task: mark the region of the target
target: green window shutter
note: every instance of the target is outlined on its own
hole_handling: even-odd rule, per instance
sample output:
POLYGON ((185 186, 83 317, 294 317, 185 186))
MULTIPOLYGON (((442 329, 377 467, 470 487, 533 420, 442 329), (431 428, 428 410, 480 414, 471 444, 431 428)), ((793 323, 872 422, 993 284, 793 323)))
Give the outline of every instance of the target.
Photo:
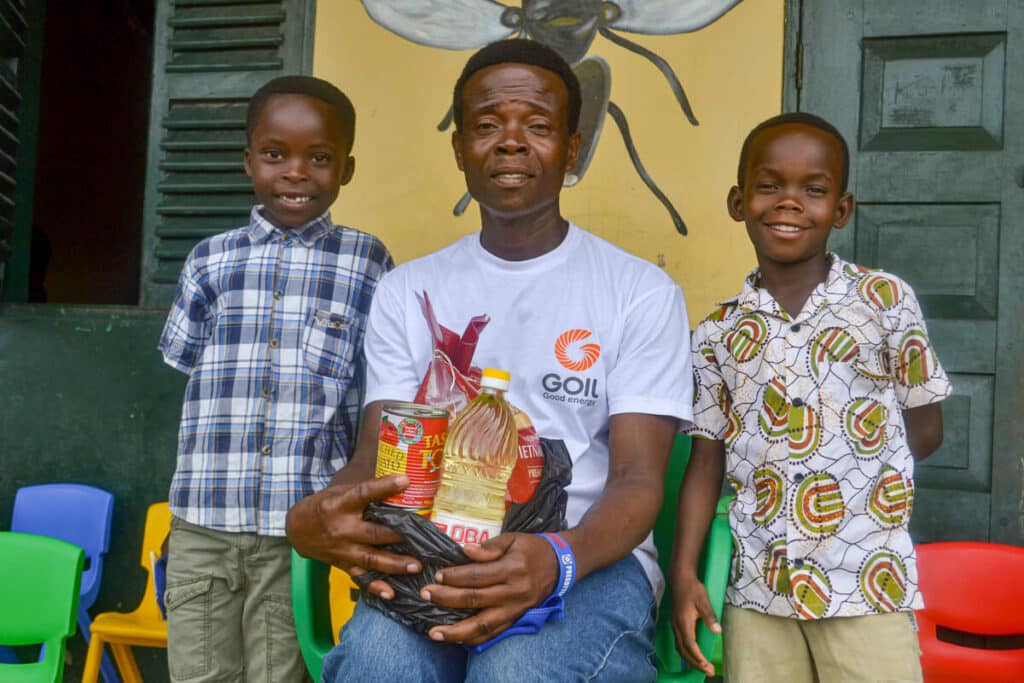
POLYGON ((38 120, 38 103, 44 3, 40 0, 0 0, 0 301, 26 301, 28 294, 29 250, 31 234, 32 205, 35 167, 35 145, 38 120))
POLYGON ((160 0, 155 19, 154 72, 144 218, 141 304, 146 307, 166 307, 173 297, 182 263, 193 246, 204 237, 244 225, 254 198, 242 165, 245 142, 245 111, 248 98, 261 84, 278 75, 311 72, 313 34, 314 0, 160 0))

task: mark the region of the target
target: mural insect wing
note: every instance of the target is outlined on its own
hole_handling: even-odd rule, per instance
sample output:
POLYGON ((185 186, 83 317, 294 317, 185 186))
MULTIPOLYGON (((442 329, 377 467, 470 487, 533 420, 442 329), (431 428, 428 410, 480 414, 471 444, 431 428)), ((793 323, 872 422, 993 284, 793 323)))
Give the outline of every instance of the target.
POLYGON ((371 19, 388 30, 406 39, 421 45, 453 50, 476 48, 512 35, 517 30, 504 25, 501 19, 510 7, 488 0, 362 0, 363 5, 371 19))
POLYGON ((742 0, 617 0, 613 3, 618 9, 619 17, 611 20, 607 25, 614 29, 635 33, 659 35, 691 32, 702 28, 715 21, 739 3, 742 0))
POLYGON ((582 178, 590 162, 602 129, 609 105, 611 78, 610 68, 603 58, 594 56, 586 57, 573 67, 581 86, 582 103, 578 128, 581 139, 575 167, 566 174, 563 186, 573 186, 582 178))

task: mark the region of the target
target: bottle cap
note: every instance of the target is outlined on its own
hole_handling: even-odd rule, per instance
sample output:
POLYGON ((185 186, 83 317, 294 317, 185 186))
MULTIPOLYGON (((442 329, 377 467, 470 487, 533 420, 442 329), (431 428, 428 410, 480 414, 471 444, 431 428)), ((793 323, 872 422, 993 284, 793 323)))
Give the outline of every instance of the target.
POLYGON ((503 391, 508 391, 511 376, 509 372, 503 370, 492 368, 486 368, 482 370, 481 387, 493 388, 503 391))

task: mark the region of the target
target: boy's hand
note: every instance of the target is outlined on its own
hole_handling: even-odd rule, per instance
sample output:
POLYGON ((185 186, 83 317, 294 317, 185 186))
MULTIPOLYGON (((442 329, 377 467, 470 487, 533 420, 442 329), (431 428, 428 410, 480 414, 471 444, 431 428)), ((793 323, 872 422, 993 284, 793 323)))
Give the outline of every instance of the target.
POLYGON ((479 545, 465 545, 464 552, 475 562, 439 571, 435 577, 436 583, 424 587, 420 597, 442 606, 481 610, 476 614, 452 625, 433 627, 428 634, 433 640, 468 645, 476 645, 489 640, 510 627, 528 610, 538 605, 550 595, 558 578, 557 561, 548 542, 532 534, 506 532, 479 545))
POLYGON ((698 618, 702 619, 711 631, 717 634, 722 632, 704 585, 694 576, 675 581, 672 586, 673 598, 672 624, 675 635, 676 648, 685 661, 691 666, 701 671, 708 676, 714 676, 715 672, 712 664, 705 658, 696 641, 696 623, 698 618))
MULTIPOLYGON (((389 528, 363 519, 363 511, 370 502, 379 501, 404 489, 410 484, 406 475, 393 475, 378 479, 369 479, 353 483, 336 483, 317 493, 301 500, 288 513, 286 527, 288 539, 300 554, 318 559, 338 567, 355 577, 371 570, 391 574, 415 574, 423 569, 416 558, 381 551, 378 546, 402 541, 401 537, 389 528)), ((378 579, 369 585, 369 591, 385 599, 391 599, 394 595, 392 588, 384 581, 378 579)))

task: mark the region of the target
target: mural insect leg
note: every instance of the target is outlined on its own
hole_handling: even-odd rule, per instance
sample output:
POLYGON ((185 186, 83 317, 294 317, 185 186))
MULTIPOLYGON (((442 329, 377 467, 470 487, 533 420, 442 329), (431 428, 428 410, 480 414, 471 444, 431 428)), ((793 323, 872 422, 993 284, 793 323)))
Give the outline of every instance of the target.
POLYGON ((661 57, 644 47, 616 34, 607 28, 602 26, 598 31, 610 41, 622 47, 638 54, 648 59, 660 70, 667 80, 672 91, 684 114, 693 126, 699 125, 691 106, 681 84, 670 65, 661 57))
POLYGON ((647 187, 658 199, 669 213, 677 232, 684 236, 688 234, 687 227, 671 202, 649 176, 640 159, 633 144, 628 124, 624 113, 615 103, 610 101, 608 107, 608 113, 617 124, 634 168, 647 187))

